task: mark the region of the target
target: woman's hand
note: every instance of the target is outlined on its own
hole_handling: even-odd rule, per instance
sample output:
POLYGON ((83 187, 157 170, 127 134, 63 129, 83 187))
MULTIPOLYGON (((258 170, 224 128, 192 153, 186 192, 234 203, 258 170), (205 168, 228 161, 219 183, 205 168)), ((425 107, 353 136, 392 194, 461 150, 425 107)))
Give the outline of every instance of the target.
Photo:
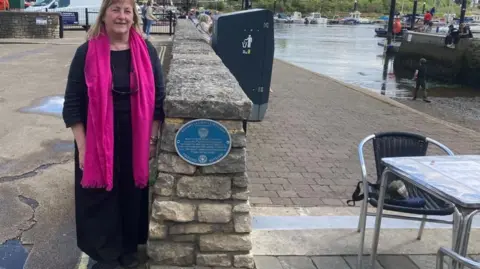
POLYGON ((85 150, 84 148, 80 148, 78 149, 79 153, 79 167, 83 172, 84 168, 84 162, 85 154, 85 150))
POLYGON ((157 149, 157 146, 156 145, 152 145, 151 143, 150 147, 150 151, 149 149, 150 154, 149 157, 150 155, 150 160, 154 158, 155 158, 156 153, 157 149))

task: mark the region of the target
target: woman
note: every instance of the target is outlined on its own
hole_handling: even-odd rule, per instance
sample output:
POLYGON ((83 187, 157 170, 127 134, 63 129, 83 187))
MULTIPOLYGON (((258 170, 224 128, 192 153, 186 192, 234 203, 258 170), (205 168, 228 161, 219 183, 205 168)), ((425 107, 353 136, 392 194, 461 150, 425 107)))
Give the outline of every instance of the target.
POLYGON ((143 39, 134 0, 103 0, 96 23, 88 33, 88 41, 78 48, 71 64, 66 90, 63 116, 66 126, 72 129, 75 140, 75 190, 77 241, 79 248, 97 262, 92 268, 96 269, 129 268, 134 268, 139 264, 136 255, 138 244, 144 244, 148 236, 148 196, 149 158, 153 157, 156 151, 157 136, 160 124, 164 118, 163 106, 164 92, 162 71, 157 52, 151 44, 143 39))
POLYGON ((153 21, 158 21, 158 20, 153 14, 152 1, 150 0, 147 3, 146 12, 146 16, 145 14, 147 24, 146 25, 146 30, 145 32, 147 36, 147 38, 149 38, 151 30, 151 27, 153 23, 153 21))

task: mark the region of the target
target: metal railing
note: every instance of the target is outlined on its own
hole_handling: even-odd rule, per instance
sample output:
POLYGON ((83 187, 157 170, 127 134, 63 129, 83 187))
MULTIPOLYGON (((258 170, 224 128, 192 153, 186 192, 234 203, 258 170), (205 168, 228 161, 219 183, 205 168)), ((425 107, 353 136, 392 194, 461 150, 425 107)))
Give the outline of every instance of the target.
MULTIPOLYGON (((82 8, 68 7, 66 8, 50 9, 46 8, 30 9, 23 9, 11 10, 9 11, 24 12, 51 12, 60 14, 60 21, 59 25, 60 29, 60 38, 64 37, 64 31, 72 31, 76 30, 83 31, 88 31, 91 26, 95 23, 99 13, 99 8, 82 8)), ((165 34, 172 35, 174 34, 177 20, 176 15, 171 11, 160 11, 156 10, 153 15, 159 20, 153 22, 150 29, 150 34, 165 34)), ((139 20, 145 33, 146 28, 144 20, 139 20)))

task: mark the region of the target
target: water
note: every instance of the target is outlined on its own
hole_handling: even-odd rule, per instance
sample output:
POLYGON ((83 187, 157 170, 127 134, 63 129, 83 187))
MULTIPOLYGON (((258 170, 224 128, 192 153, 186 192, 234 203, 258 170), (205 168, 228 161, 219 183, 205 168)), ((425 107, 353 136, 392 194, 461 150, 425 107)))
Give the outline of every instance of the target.
MULTIPOLYGON (((386 59, 383 55, 383 48, 377 44, 385 39, 375 37, 374 29, 379 25, 315 25, 293 24, 276 24, 275 25, 275 57, 292 63, 318 73, 383 94, 390 97, 410 97, 414 87, 413 72, 408 71, 401 74, 395 74, 393 67, 393 59, 386 59)), ((430 82, 428 88, 440 88, 441 95, 448 94, 449 90, 459 86, 430 82)))
POLYGON ((28 252, 21 243, 17 240, 8 240, 4 244, 0 244, 0 269, 23 269, 25 263, 28 256, 28 252))
POLYGON ((45 97, 40 99, 33 102, 33 105, 25 108, 20 109, 20 112, 27 113, 41 114, 57 116, 60 117, 62 114, 64 100, 64 96, 48 96, 50 97, 45 97))

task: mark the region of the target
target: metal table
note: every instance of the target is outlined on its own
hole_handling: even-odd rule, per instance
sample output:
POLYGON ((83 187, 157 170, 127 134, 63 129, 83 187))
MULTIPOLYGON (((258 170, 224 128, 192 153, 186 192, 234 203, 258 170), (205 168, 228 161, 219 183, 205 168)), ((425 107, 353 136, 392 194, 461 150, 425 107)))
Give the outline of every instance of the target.
POLYGON ((380 229, 385 195, 387 185, 386 183, 389 173, 393 173, 408 182, 427 192, 455 205, 456 209, 453 215, 453 227, 452 250, 465 257, 467 253, 468 243, 473 216, 480 211, 480 155, 458 155, 456 156, 436 156, 414 157, 385 158, 381 162, 386 166, 381 178, 381 183, 376 216, 375 230, 372 245, 372 253, 370 261, 373 269, 375 266, 376 255, 378 246, 380 229))

